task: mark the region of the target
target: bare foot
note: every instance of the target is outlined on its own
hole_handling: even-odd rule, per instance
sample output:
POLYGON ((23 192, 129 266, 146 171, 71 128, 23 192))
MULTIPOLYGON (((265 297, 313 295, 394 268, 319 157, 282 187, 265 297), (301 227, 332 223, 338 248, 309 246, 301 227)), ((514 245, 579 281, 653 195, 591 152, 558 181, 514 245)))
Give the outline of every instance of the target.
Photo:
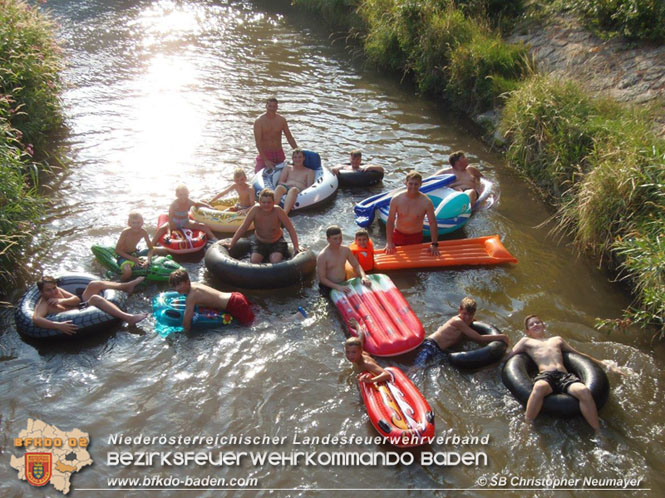
POLYGON ((127 320, 127 323, 132 326, 147 318, 150 315, 147 313, 143 313, 139 314, 131 315, 131 318, 127 320))
POLYGON ((137 278, 126 283, 126 287, 125 289, 128 294, 131 294, 134 290, 136 286, 145 280, 145 277, 141 276, 142 277, 137 277, 137 278))

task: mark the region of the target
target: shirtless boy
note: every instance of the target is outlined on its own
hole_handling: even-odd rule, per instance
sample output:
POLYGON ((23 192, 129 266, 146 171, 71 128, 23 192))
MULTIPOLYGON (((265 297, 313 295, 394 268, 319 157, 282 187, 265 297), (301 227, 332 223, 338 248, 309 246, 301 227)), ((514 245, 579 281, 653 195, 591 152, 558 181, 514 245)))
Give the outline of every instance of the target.
POLYGON ((383 382, 391 379, 390 373, 385 370, 367 353, 363 349, 363 343, 361 337, 350 337, 345 342, 345 353, 346 357, 353 365, 354 371, 358 373, 358 380, 364 383, 383 382))
POLYGON ((256 159, 255 172, 263 168, 272 168, 274 165, 285 161, 285 156, 282 146, 281 138, 282 132, 293 149, 297 149, 297 144, 290 131, 286 119, 277 113, 278 105, 277 99, 273 97, 266 100, 266 112, 254 121, 254 133, 255 141, 258 152, 256 159))
POLYGON ((143 281, 145 277, 139 277, 131 281, 122 283, 103 281, 91 281, 82 294, 81 298, 57 286, 56 280, 50 276, 44 276, 36 283, 40 293, 40 297, 35 308, 32 319, 34 324, 38 327, 58 330, 67 335, 76 334, 77 326, 70 320, 58 322, 47 319, 46 316, 63 312, 82 306, 94 306, 107 313, 131 325, 135 325, 147 317, 148 313, 130 314, 124 312, 113 303, 98 294, 107 289, 114 289, 131 293, 137 285, 143 281))
POLYGON ((348 164, 344 164, 336 166, 331 168, 331 172, 336 175, 338 174, 340 170, 361 171, 373 171, 382 172, 384 171, 383 167, 376 165, 362 165, 362 152, 359 150, 353 150, 350 154, 350 160, 348 164))
POLYGON ((150 265, 154 250, 154 248, 147 232, 143 227, 144 221, 141 214, 135 211, 131 211, 128 217, 128 227, 122 231, 116 245, 115 250, 117 254, 117 262, 121 269, 121 281, 127 281, 131 279, 133 266, 146 267, 150 265), (143 251, 137 251, 137 246, 140 240, 144 240, 148 248, 143 251), (147 257, 140 261, 139 257, 147 257))
POLYGON ((448 157, 452 168, 445 168, 437 172, 436 175, 450 174, 454 174, 456 177, 455 181, 448 186, 456 190, 465 192, 470 197, 471 206, 474 205, 482 189, 480 181, 482 175, 479 170, 472 166, 468 166, 468 161, 463 151, 456 151, 448 157))
POLYGON ((284 204, 284 211, 288 214, 295 204, 298 194, 313 184, 315 176, 314 171, 304 166, 304 152, 300 149, 295 149, 292 154, 293 165, 286 165, 283 169, 278 182, 279 184, 275 190, 275 198, 279 201, 285 193, 286 197, 284 204))
POLYGON ((360 276, 363 284, 369 286, 371 283, 369 279, 348 246, 342 246, 342 232, 340 227, 334 225, 327 228, 326 232, 326 236, 328 243, 324 249, 320 252, 317 258, 317 274, 319 281, 319 287, 320 291, 325 297, 329 297, 331 290, 335 289, 348 294, 351 290, 349 287, 339 284, 346 280, 345 275, 345 265, 347 260, 354 270, 357 276, 360 276))
POLYGON ((183 267, 171 273, 169 279, 169 283, 178 293, 186 295, 186 305, 183 320, 183 328, 186 333, 190 330, 194 313, 195 306, 211 308, 228 312, 230 314, 243 325, 250 325, 255 318, 249 303, 243 294, 236 292, 228 293, 219 291, 215 289, 200 283, 191 283, 187 272, 183 267))
POLYGON ((237 204, 229 210, 241 212, 250 209, 255 203, 255 192, 253 186, 247 183, 247 179, 246 174, 242 168, 235 169, 233 177, 234 183, 229 186, 216 195, 210 202, 211 205, 218 199, 223 197, 233 190, 234 190, 238 196, 237 204))
POLYGON ((597 431, 599 427, 597 408, 591 393, 585 384, 576 376, 564 368, 562 352, 574 352, 600 365, 604 365, 603 362, 576 350, 559 336, 545 338, 545 323, 536 315, 530 315, 524 320, 526 337, 517 342, 506 358, 509 358, 519 353, 525 353, 536 363, 539 373, 535 378, 534 386, 527 403, 525 417, 527 421, 532 422, 541 410, 545 396, 554 393, 566 393, 578 399, 581 413, 592 428, 597 431))
POLYGON ((465 337, 480 344, 486 344, 498 340, 504 341, 508 346, 509 342, 508 336, 504 334, 494 335, 486 335, 480 334, 470 327, 473 322, 477 307, 476 301, 472 298, 468 297, 464 297, 461 302, 458 311, 458 315, 448 320, 432 334, 425 339, 415 361, 416 365, 423 366, 433 359, 446 356, 446 350, 460 342, 465 337))
POLYGON ((417 171, 411 171, 406 175, 405 183, 407 190, 393 197, 390 203, 388 218, 386 225, 386 240, 385 254, 394 254, 396 245, 405 245, 422 243, 424 239, 423 230, 424 216, 428 218, 432 243, 430 249, 430 255, 439 255, 438 248, 438 235, 436 218, 433 205, 429 197, 419 191, 422 181, 422 176, 417 171))
POLYGON ((277 263, 289 257, 288 246, 284 239, 282 227, 286 228, 291 238, 294 250, 294 255, 299 252, 298 238, 293 224, 282 208, 275 205, 274 191, 266 188, 262 190, 259 196, 259 205, 251 208, 242 224, 236 231, 228 247, 233 248, 240 237, 242 237, 253 221, 255 229, 255 234, 252 240, 250 262, 255 264, 262 263, 266 258, 271 263, 277 263))

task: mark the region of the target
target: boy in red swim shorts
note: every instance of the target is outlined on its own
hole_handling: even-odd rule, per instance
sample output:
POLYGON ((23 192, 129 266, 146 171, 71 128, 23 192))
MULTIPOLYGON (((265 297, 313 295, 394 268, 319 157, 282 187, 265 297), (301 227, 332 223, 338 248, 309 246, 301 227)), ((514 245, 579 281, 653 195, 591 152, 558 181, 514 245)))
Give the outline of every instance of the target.
POLYGON ((187 271, 183 269, 179 269, 170 274, 169 281, 170 285, 178 292, 187 296, 186 301, 186 307, 183 322, 183 328, 187 333, 190 328, 195 306, 206 307, 226 311, 242 324, 247 325, 251 324, 254 318, 254 314, 251 309, 250 305, 245 296, 238 292, 228 293, 222 292, 200 283, 191 283, 187 271))

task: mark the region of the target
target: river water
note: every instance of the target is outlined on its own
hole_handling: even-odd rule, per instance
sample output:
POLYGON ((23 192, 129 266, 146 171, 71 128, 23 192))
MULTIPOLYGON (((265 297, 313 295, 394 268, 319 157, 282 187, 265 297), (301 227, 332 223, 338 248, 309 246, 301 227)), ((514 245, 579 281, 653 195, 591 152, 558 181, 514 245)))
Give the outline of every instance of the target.
MULTIPOLYGON (((603 437, 597 440, 581 418, 569 420, 540 417, 531 430, 523 424, 523 410, 502 384, 498 366, 465 373, 443 364, 411 375, 435 411, 437 436, 490 436, 487 443, 463 445, 453 440, 412 451, 414 464, 362 466, 305 463, 255 464, 245 459, 240 466, 112 466, 112 452, 168 451, 363 452, 386 455, 396 449, 384 444, 300 444, 306 436, 375 437, 342 347, 345 335, 341 320, 331 305, 320 297, 312 281, 278 291, 246 291, 258 315, 252 328, 236 326, 162 340, 154 331, 152 321, 67 346, 31 344, 19 338, 8 318, 0 339, 0 392, 2 421, 0 483, 3 496, 43 495, 18 479, 8 464, 14 439, 32 417, 65 429, 80 428, 91 436, 90 452, 95 464, 72 476, 73 494, 84 496, 114 486, 107 478, 148 476, 256 478, 259 491, 240 491, 248 496, 267 495, 269 489, 287 489, 286 495, 301 495, 308 489, 467 489, 468 495, 485 496, 482 480, 505 476, 508 484, 539 489, 531 480, 544 477, 577 480, 573 486, 595 488, 585 494, 608 496, 594 483, 582 479, 640 478, 638 495, 661 494, 664 489, 663 348, 637 329, 609 336, 592 328, 595 317, 615 318, 629 302, 622 289, 584 258, 575 258, 565 240, 554 239, 541 224, 552 214, 523 180, 466 130, 452 113, 415 96, 393 77, 375 73, 350 60, 341 46, 313 27, 317 20, 279 12, 268 2, 232 1, 56 1, 47 2, 58 23, 66 57, 64 102, 68 132, 63 144, 72 169, 52 186, 53 206, 43 225, 53 249, 33 267, 53 273, 76 270, 104 274, 89 249, 93 243, 114 243, 131 209, 142 211, 149 232, 174 197, 175 184, 187 183, 193 198, 208 198, 230 181, 235 166, 251 171, 255 153, 251 123, 264 109, 265 97, 276 95, 299 145, 319 152, 327 165, 346 161, 349 149, 362 148, 366 160, 386 167, 384 186, 366 190, 341 190, 327 206, 293 217, 301 242, 315 250, 323 248, 325 226, 340 223, 348 243, 354 232, 352 205, 369 195, 399 184, 412 167, 428 175, 443 166, 448 153, 462 148, 502 190, 500 204, 476 215, 458 237, 500 234, 507 248, 520 260, 518 265, 422 272, 408 271, 391 274, 429 333, 454 314, 462 296, 473 295, 480 305, 477 317, 495 324, 517 342, 525 314, 537 313, 575 348, 618 365, 622 373, 608 373, 613 391, 601 413, 603 437), (148 436, 247 435, 285 438, 283 443, 237 445, 113 443, 111 435, 148 436), (426 452, 467 452, 487 455, 487 465, 422 465, 426 452), (300 305, 310 313, 305 323, 292 317, 300 305)), ((128 299, 130 312, 150 311, 151 297, 167 288, 152 282, 128 299)), ((182 260, 195 281, 209 278, 199 255, 182 260)), ((378 360, 408 370, 414 355, 378 360)), ((375 225, 370 233, 378 246, 385 241, 383 229, 375 225)), ((532 490, 516 494, 547 495, 555 492, 532 490)), ((559 489, 556 494, 576 495, 581 491, 559 489)), ((172 489, 161 493, 174 496, 188 492, 172 489)))

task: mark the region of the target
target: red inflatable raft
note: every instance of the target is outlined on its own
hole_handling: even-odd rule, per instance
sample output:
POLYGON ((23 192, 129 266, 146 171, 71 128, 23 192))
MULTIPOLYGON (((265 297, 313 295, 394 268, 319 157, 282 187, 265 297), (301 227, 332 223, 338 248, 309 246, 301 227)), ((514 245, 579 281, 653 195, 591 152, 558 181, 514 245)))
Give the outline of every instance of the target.
MULTIPOLYGON (((167 232, 161 236, 159 243, 171 253, 180 254, 191 253, 199 251, 205 246, 207 239, 207 235, 203 231, 186 228, 171 231, 171 236, 169 237, 167 232)), ((168 214, 161 214, 158 219, 158 228, 169 221, 168 214)))
POLYGON ((378 356, 392 356, 402 354, 414 349, 421 344, 425 336, 424 328, 401 293, 395 286, 389 277, 383 274, 367 275, 371 282, 371 288, 362 285, 360 277, 345 281, 342 285, 350 287, 352 291, 348 294, 335 290, 331 291, 331 298, 340 312, 351 334, 356 335, 354 327, 350 326, 349 320, 353 319, 366 329, 367 333, 364 340, 364 348, 368 353, 378 356))
POLYGON ((412 447, 430 443, 434 435, 434 415, 429 405, 421 393, 406 375, 399 369, 395 367, 389 367, 385 369, 391 374, 392 380, 379 383, 365 383, 359 380, 359 386, 368 414, 373 425, 382 436, 386 437, 391 444, 400 447, 412 447))

